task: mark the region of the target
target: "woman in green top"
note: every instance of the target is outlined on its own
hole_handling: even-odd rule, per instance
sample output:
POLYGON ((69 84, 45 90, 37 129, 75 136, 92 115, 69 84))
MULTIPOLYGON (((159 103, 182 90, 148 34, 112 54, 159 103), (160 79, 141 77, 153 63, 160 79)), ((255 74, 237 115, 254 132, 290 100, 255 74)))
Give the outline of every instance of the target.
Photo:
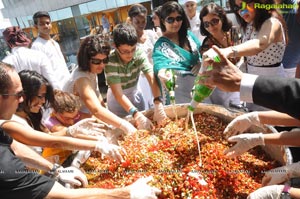
POLYGON ((175 90, 176 93, 175 98, 176 103, 185 103, 190 102, 191 98, 190 92, 191 92, 194 82, 195 76, 198 72, 200 67, 200 56, 199 51, 201 44, 194 34, 188 30, 190 28, 188 20, 183 8, 176 2, 172 1, 163 4, 160 15, 160 22, 163 36, 159 38, 154 47, 153 57, 154 67, 154 72, 156 77, 160 83, 160 85, 163 85, 166 78, 165 73, 165 69, 172 69, 176 70, 177 76, 176 82, 178 86, 175 90))

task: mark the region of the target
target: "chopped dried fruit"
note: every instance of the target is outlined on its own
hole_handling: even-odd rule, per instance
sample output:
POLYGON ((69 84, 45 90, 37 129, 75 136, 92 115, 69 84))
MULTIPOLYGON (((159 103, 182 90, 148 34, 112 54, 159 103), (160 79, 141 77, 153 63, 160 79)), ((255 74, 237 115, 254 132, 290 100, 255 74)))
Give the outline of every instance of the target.
POLYGON ((127 137, 119 144, 127 150, 126 162, 119 164, 109 159, 101 160, 99 153, 94 152, 83 167, 87 174, 90 187, 112 188, 121 187, 131 184, 139 178, 151 175, 155 178, 150 184, 161 189, 160 199, 182 199, 195 198, 213 199, 228 198, 232 199, 239 198, 246 198, 249 193, 261 187, 260 183, 265 171, 281 165, 277 162, 272 160, 267 156, 263 150, 257 147, 235 159, 228 159, 223 155, 223 151, 231 146, 221 135, 226 125, 222 120, 215 116, 206 113, 202 113, 194 116, 197 130, 201 146, 202 167, 198 166, 199 161, 199 157, 195 135, 191 130, 184 130, 185 119, 181 118, 178 122, 172 121, 168 122, 164 128, 157 128, 151 132, 145 131, 141 131, 131 136, 127 137))

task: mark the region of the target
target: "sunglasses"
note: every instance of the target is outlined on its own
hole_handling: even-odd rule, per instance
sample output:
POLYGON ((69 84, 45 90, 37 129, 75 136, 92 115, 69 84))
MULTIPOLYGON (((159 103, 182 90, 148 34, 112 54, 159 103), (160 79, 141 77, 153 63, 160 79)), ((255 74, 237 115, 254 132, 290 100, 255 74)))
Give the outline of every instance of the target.
POLYGON ((25 93, 23 90, 16 93, 10 94, 0 94, 0 95, 5 96, 14 96, 18 98, 19 99, 25 95, 25 93))
POLYGON ((210 21, 207 21, 203 22, 204 27, 207 28, 211 25, 212 26, 214 26, 218 24, 220 20, 220 19, 215 18, 210 21))
POLYGON ((90 61, 92 64, 99 65, 102 63, 103 64, 107 64, 109 62, 109 58, 108 57, 104 59, 93 59, 93 57, 90 61))
POLYGON ((176 21, 175 20, 178 22, 179 22, 183 20, 183 17, 182 16, 178 16, 176 17, 169 17, 165 19, 166 22, 170 24, 172 24, 176 21))

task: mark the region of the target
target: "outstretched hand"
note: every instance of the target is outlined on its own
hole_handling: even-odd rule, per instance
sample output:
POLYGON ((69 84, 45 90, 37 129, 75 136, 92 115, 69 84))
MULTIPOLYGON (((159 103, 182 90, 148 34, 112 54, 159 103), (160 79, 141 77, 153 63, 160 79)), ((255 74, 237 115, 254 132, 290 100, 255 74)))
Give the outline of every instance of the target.
POLYGON ((201 76, 205 76, 207 78, 202 78, 199 82, 200 84, 204 84, 210 87, 212 87, 216 86, 221 90, 229 92, 233 92, 241 90, 240 89, 240 85, 243 74, 231 61, 226 58, 226 57, 217 46, 213 46, 213 48, 219 56, 221 60, 221 62, 219 63, 215 62, 211 59, 210 58, 206 58, 202 60, 204 66, 213 66, 213 70, 202 70, 205 71, 201 73, 201 76))

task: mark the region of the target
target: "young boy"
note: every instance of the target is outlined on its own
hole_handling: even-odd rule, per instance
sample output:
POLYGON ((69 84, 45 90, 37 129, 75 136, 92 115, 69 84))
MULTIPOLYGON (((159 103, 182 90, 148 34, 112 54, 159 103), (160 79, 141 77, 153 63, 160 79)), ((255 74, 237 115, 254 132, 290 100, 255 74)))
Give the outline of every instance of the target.
MULTIPOLYGON (((54 90, 54 99, 51 105, 53 109, 53 111, 50 116, 50 117, 45 120, 44 125, 52 132, 60 132, 62 129, 72 125, 83 119, 89 116, 79 111, 80 107, 80 101, 78 97, 70 93, 65 92, 58 90, 54 90)), ((43 151, 42 156, 46 158, 52 162, 59 162, 59 164, 66 166, 70 166, 70 165, 78 167, 89 157, 91 151, 79 151, 75 158, 71 150, 66 150, 58 148, 50 148, 46 147, 43 151)), ((79 138, 86 139, 97 140, 96 135, 89 135, 90 133, 87 128, 85 134, 75 135, 79 138)), ((61 136, 67 136, 67 134, 55 134, 61 136)), ((107 129, 103 128, 103 134, 107 129)))
POLYGON ((137 48, 137 34, 135 28, 129 24, 118 24, 113 31, 113 37, 115 48, 111 53, 109 57, 109 63, 106 65, 105 70, 106 79, 109 86, 107 94, 107 105, 109 110, 121 117, 131 114, 137 123, 138 129, 152 129, 152 122, 139 111, 143 111, 145 108, 143 97, 141 93, 137 88, 137 84, 141 70, 147 79, 151 88, 154 98, 154 115, 153 120, 161 124, 162 121, 167 118, 163 108, 160 90, 154 76, 152 66, 149 62, 146 54, 142 50, 137 48))

